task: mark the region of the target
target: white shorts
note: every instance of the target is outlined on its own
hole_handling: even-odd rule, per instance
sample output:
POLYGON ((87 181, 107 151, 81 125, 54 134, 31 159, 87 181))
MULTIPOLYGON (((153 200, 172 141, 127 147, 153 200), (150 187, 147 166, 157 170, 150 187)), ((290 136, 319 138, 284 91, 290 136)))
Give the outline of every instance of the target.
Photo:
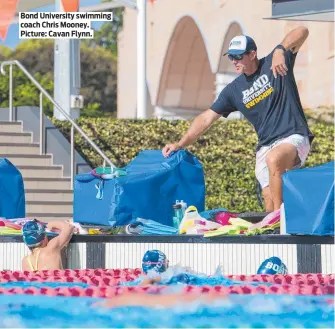
POLYGON ((298 155, 300 159, 300 163, 293 168, 298 168, 302 166, 306 160, 310 150, 310 145, 308 136, 303 136, 298 134, 294 134, 284 138, 276 141, 268 146, 264 146, 257 152, 256 157, 256 164, 255 171, 256 177, 260 184, 263 189, 269 185, 269 171, 266 162, 266 157, 269 152, 274 148, 279 145, 283 143, 288 143, 294 145, 297 149, 298 155))

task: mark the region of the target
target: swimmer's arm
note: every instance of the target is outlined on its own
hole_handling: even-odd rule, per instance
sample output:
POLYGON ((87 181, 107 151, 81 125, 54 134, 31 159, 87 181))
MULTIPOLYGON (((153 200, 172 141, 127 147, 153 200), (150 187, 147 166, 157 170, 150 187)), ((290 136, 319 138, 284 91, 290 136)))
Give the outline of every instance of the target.
POLYGON ((77 234, 79 233, 79 229, 72 224, 74 223, 68 220, 65 221, 65 222, 72 226, 72 234, 71 234, 63 247, 63 248, 68 246, 68 242, 69 243, 71 239, 73 234, 77 234))
POLYGON ((72 237, 74 229, 72 225, 68 222, 64 221, 52 221, 47 224, 47 228, 51 231, 55 229, 60 231, 59 235, 54 238, 50 241, 49 242, 47 246, 48 249, 55 249, 60 250, 62 249, 68 244, 72 237))
POLYGON ((140 284, 141 286, 145 286, 153 284, 160 283, 162 279, 160 276, 157 277, 144 279, 140 284))

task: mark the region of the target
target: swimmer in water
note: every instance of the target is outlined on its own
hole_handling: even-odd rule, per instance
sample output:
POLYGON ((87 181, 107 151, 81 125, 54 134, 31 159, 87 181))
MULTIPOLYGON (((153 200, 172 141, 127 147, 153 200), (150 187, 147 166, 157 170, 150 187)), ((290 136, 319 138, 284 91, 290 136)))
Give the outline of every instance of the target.
POLYGON ((49 222, 46 226, 38 221, 34 220, 26 223, 22 228, 23 240, 32 253, 28 256, 25 256, 22 261, 22 271, 31 271, 50 270, 63 269, 61 257, 61 252, 64 247, 66 247, 71 239, 74 232, 74 228, 70 222, 66 221, 55 221, 49 222), (46 232, 46 228, 50 231, 59 231, 58 235, 49 241, 46 232))
POLYGON ((161 275, 151 277, 147 277, 142 280, 138 285, 142 286, 153 285, 174 285, 178 284, 191 285, 212 285, 210 286, 219 285, 223 285, 227 286, 245 284, 242 282, 240 282, 229 279, 220 274, 214 276, 198 275, 190 273, 180 273, 169 277, 165 278, 161 275))

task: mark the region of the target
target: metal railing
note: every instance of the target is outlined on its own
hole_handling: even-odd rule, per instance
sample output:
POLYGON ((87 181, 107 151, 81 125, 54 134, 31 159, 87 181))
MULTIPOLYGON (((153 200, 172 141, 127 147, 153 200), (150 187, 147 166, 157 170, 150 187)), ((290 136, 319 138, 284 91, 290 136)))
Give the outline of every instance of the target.
POLYGON ((71 188, 73 188, 74 177, 75 173, 75 160, 74 137, 74 129, 76 129, 102 158, 104 167, 107 164, 112 167, 115 167, 109 158, 105 154, 86 134, 76 123, 61 107, 49 94, 36 80, 26 69, 19 61, 15 60, 9 61, 2 61, 0 68, 2 74, 6 76, 5 66, 9 65, 9 121, 12 122, 13 120, 13 65, 18 66, 21 70, 40 91, 40 102, 39 106, 40 110, 40 122, 39 126, 40 134, 39 142, 40 150, 40 155, 44 154, 44 148, 45 136, 44 132, 43 99, 43 95, 58 109, 71 124, 70 145, 71 184, 71 188))

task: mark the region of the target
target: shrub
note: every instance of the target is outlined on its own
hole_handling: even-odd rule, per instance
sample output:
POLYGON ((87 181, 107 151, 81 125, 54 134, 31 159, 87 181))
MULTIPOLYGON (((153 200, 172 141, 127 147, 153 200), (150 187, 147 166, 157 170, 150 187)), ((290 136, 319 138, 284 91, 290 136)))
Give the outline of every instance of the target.
MULTIPOLYGON (((200 137, 196 144, 187 149, 199 158, 204 167, 206 186, 206 209, 225 207, 232 211, 264 211, 257 203, 256 182, 254 172, 257 137, 252 126, 247 121, 235 120, 228 121, 218 120, 204 136, 200 137)), ((166 143, 178 140, 191 124, 187 121, 147 120, 121 120, 106 118, 80 118, 78 122, 82 128, 106 154, 116 166, 121 167, 127 164, 136 156, 139 151, 147 149, 161 149, 166 143)), ((316 136, 310 155, 305 166, 313 166, 334 160, 334 128, 332 124, 317 122, 311 125, 311 129, 316 136)), ((86 156, 90 163, 94 166, 102 166, 102 159, 77 132, 75 136, 77 149, 86 156)), ((68 137, 70 132, 70 126, 68 122, 53 121, 68 137)))

